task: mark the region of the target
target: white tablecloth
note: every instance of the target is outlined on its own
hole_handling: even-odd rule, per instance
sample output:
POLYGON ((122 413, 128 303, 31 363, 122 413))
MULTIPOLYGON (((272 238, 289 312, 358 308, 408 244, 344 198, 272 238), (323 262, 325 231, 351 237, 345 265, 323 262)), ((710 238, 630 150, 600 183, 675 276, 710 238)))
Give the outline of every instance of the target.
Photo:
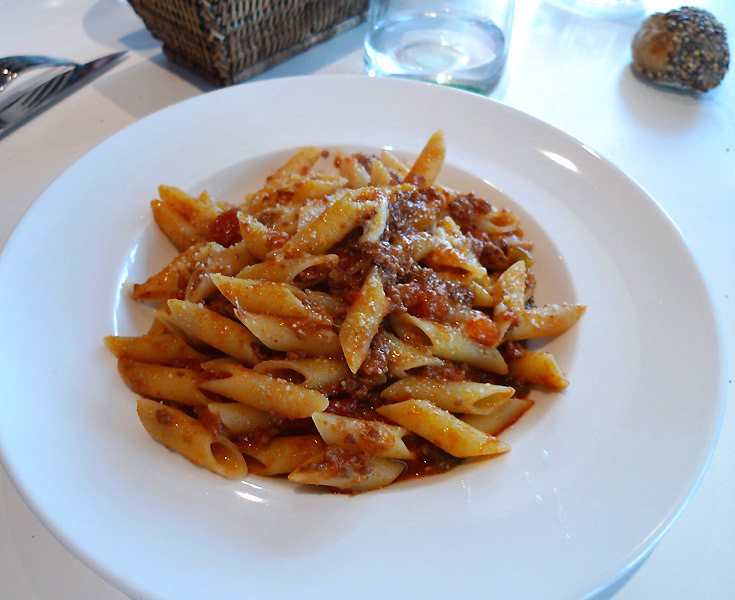
MULTIPOLYGON (((638 24, 636 20, 604 20, 573 15, 541 0, 519 0, 508 66, 491 97, 544 120, 578 138, 617 165, 656 199, 679 227, 708 282, 729 350, 727 395, 733 398, 733 341, 735 337, 735 74, 730 74, 718 89, 701 97, 663 92, 636 79, 629 70, 629 42, 638 24)), ((62 56, 84 61, 120 49, 129 50, 126 60, 0 142, 2 212, 0 216, 0 243, 4 242, 31 203, 55 177, 92 147, 129 124, 172 103, 213 90, 212 86, 165 59, 160 48, 127 3, 117 0, 4 0, 0 56, 29 53, 62 56)), ((650 556, 633 575, 602 594, 600 598, 726 599, 735 596, 735 414, 727 408, 716 453, 695 497, 650 556)), ((0 599, 119 600, 125 596, 89 570, 51 536, 18 495, 0 470, 0 599)), ((316 73, 362 73, 362 25, 274 68, 257 79, 316 73)), ((702 0, 698 5, 713 12, 735 36, 735 6, 727 0, 702 0)), ((650 10, 679 7, 675 3, 649 0, 650 10)))

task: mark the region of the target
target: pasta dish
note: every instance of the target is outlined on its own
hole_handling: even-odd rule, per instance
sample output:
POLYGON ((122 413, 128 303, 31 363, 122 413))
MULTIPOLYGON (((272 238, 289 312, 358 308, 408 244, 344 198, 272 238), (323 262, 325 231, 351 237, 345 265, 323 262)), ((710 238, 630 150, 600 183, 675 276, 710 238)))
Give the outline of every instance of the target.
POLYGON ((108 336, 104 342, 118 360, 118 371, 129 388, 138 395, 137 413, 149 436, 201 466, 228 478, 241 479, 247 475, 284 476, 298 484, 316 485, 353 493, 380 488, 401 479, 443 472, 472 457, 493 457, 511 449, 497 436, 534 404, 527 394, 534 385, 559 391, 569 384, 551 353, 527 348, 526 340, 560 335, 579 319, 586 307, 568 303, 536 305, 533 249, 512 211, 496 206, 472 193, 449 189, 437 181, 446 154, 442 131, 434 133, 410 165, 386 150, 374 155, 303 148, 267 177, 262 187, 234 206, 215 201, 206 191, 195 197, 173 187, 159 186, 159 198, 151 202, 154 220, 180 253, 159 272, 131 288, 132 298, 152 306, 153 324, 145 336, 108 336))

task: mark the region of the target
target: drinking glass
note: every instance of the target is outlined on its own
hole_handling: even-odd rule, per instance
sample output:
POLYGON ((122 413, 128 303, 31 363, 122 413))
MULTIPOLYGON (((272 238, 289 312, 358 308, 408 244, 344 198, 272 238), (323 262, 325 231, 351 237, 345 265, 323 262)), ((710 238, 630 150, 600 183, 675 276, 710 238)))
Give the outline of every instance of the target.
POLYGON ((364 45, 364 57, 367 72, 373 76, 399 76, 459 87, 482 93, 490 91, 501 75, 506 62, 512 26, 514 0, 371 0, 368 15, 368 30, 364 45))

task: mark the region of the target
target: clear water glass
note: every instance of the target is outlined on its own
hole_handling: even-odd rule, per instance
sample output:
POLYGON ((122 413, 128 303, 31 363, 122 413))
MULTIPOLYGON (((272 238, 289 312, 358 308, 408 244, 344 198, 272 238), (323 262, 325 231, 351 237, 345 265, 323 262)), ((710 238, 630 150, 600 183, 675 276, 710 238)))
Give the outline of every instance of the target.
POLYGON ((506 62, 512 27, 514 0, 371 0, 368 16, 368 30, 364 45, 365 70, 372 76, 399 76, 459 87, 486 94, 494 87, 502 73, 506 62))

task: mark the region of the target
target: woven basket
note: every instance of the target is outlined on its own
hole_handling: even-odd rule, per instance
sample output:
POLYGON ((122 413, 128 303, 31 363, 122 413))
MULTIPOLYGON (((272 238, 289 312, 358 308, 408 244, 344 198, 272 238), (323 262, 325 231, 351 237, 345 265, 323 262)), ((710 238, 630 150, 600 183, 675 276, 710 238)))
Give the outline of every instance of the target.
POLYGON ((128 0, 153 35, 163 42, 163 50, 169 58, 220 85, 230 85, 250 78, 321 41, 358 24, 364 17, 369 0, 128 0))

